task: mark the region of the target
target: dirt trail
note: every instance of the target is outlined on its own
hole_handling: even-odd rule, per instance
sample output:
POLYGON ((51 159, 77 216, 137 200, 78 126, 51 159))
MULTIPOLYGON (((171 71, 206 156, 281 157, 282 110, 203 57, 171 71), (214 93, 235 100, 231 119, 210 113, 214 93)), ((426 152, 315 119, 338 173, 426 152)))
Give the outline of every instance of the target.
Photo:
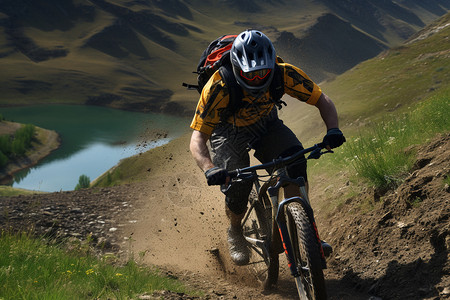
MULTIPOLYGON (((156 266, 196 288, 206 292, 205 299, 297 299, 294 283, 286 270, 284 258, 281 263, 282 269, 278 288, 269 294, 263 294, 259 286, 246 271, 246 267, 236 267, 229 261, 225 239, 227 226, 224 214, 223 197, 216 187, 207 187, 203 175, 196 166, 187 149, 189 136, 185 136, 173 142, 152 151, 152 164, 144 181, 112 188, 1 198, 0 206, 0 228, 34 226, 38 233, 46 233, 55 236, 69 236, 82 239, 89 233, 93 234, 95 242, 106 247, 105 251, 118 251, 124 259, 131 257, 141 262, 156 266)), ((448 299, 450 292, 450 265, 447 254, 450 247, 449 229, 450 205, 450 189, 442 179, 450 173, 450 134, 420 149, 415 169, 402 185, 394 192, 381 196, 368 189, 348 200, 340 209, 329 216, 317 210, 317 219, 321 235, 333 244, 335 251, 325 272, 329 299, 355 300, 404 299, 448 299), (372 211, 358 210, 365 201, 371 201, 376 204, 372 211)), ((188 299, 171 293, 162 295, 163 299, 188 299)), ((318 199, 312 196, 313 207, 319 207, 318 199)), ((320 199, 321 194, 319 190, 311 193, 320 199)))
MULTIPOLYGON (((278 288, 270 294, 262 294, 259 284, 249 273, 246 267, 237 267, 230 261, 226 246, 226 222, 223 197, 218 188, 206 186, 204 176, 195 164, 189 152, 178 150, 188 148, 189 135, 178 140, 155 151, 155 161, 159 161, 158 165, 152 167, 151 173, 146 180, 148 184, 140 187, 132 216, 133 222, 124 227, 122 233, 125 238, 122 247, 127 248, 134 257, 140 256, 145 263, 159 266, 186 280, 194 286, 198 286, 223 299, 283 299, 297 299, 296 289, 290 274, 287 270, 285 260, 282 256, 282 270, 278 288)), ((370 295, 356 292, 350 286, 350 291, 343 293, 344 288, 339 282, 339 275, 330 270, 325 272, 329 279, 330 294, 341 295, 329 299, 368 299, 370 295), (330 290, 339 290, 339 294, 330 290)))
MULTIPOLYGON (((319 231, 335 246, 335 253, 329 261, 329 269, 325 271, 330 299, 412 299, 444 299, 449 292, 450 285, 449 266, 447 255, 449 247, 449 188, 443 185, 443 177, 449 174, 450 140, 448 134, 419 151, 415 170, 397 191, 383 195, 377 195, 368 190, 347 201, 338 212, 330 216, 322 215, 318 211, 319 231), (371 212, 347 211, 357 203, 376 200, 379 204, 371 212), (409 276, 411 272, 416 274, 413 279, 409 276), (410 203, 418 201, 413 207, 410 203)), ((223 197, 216 187, 206 187, 204 177, 193 161, 187 149, 188 137, 184 137, 158 150, 154 157, 160 162, 147 180, 148 184, 140 188, 137 207, 132 213, 136 221, 123 228, 124 236, 132 236, 132 242, 127 245, 133 253, 143 255, 143 262, 163 267, 199 286, 208 287, 226 299, 296 299, 296 291, 283 259, 280 282, 277 290, 270 294, 262 295, 257 284, 246 271, 246 267, 236 267, 229 260, 225 243, 226 222, 223 211, 223 197)), ((312 206, 319 206, 314 196, 322 193, 312 190, 312 206)))

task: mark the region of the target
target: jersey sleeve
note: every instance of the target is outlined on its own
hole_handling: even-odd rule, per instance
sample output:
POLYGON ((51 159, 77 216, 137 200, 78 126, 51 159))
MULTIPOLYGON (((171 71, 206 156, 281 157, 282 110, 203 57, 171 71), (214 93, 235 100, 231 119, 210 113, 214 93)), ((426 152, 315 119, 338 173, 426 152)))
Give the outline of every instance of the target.
POLYGON ((211 135, 215 127, 220 121, 220 117, 219 112, 227 107, 229 99, 228 94, 224 92, 224 85, 221 77, 218 71, 213 74, 203 89, 198 103, 196 109, 195 114, 190 126, 192 129, 211 135))
POLYGON ((284 70, 285 92, 291 96, 303 102, 313 105, 315 105, 322 93, 320 87, 316 84, 300 69, 292 65, 288 64, 279 64, 284 70))

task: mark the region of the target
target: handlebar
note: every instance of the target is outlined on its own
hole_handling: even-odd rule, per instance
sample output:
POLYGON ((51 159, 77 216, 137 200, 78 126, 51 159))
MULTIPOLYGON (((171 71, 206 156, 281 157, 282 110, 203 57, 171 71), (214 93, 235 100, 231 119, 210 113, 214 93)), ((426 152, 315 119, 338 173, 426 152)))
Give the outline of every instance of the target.
POLYGON ((259 170, 268 169, 279 169, 287 166, 300 159, 304 154, 311 153, 306 159, 316 159, 320 158, 323 154, 328 153, 334 153, 330 150, 324 151, 321 150, 325 149, 325 145, 323 143, 319 143, 309 148, 303 149, 292 155, 287 157, 274 159, 273 161, 262 164, 252 166, 234 170, 228 171, 228 175, 229 175, 231 179, 239 178, 244 180, 248 179, 252 179, 255 175, 255 171, 259 170))

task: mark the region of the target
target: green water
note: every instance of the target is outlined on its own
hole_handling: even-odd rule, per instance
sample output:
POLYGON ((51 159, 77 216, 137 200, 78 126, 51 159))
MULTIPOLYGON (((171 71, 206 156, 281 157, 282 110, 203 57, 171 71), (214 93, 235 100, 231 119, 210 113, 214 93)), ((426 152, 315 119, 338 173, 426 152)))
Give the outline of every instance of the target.
POLYGON ((189 119, 159 114, 130 112, 100 107, 88 106, 54 105, 31 107, 0 108, 0 112, 5 119, 21 123, 29 123, 40 127, 57 131, 60 135, 62 142, 61 147, 43 160, 36 166, 19 173, 15 176, 12 186, 31 190, 50 191, 73 190, 77 183, 80 175, 84 174, 94 179, 115 165, 122 159, 165 143, 187 131, 189 123, 189 119))

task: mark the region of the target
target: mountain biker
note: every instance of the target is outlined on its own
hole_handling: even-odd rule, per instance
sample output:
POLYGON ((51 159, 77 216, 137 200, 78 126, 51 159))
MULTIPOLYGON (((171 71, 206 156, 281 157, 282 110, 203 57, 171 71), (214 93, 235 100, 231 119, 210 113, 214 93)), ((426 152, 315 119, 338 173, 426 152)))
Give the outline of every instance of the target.
MULTIPOLYGON (((275 50, 269 38, 258 30, 246 30, 237 36, 230 51, 230 58, 235 79, 243 92, 242 104, 237 112, 224 121, 219 116, 226 110, 229 99, 229 92, 218 70, 214 73, 202 91, 191 126, 193 131, 190 143, 190 150, 196 162, 205 174, 208 185, 215 185, 229 183, 228 170, 249 166, 249 151, 253 149, 255 157, 263 163, 271 161, 276 158, 290 155, 304 148, 295 135, 278 117, 275 103, 270 100, 269 86, 274 77, 276 65, 280 68, 283 75, 284 92, 301 101, 317 107, 328 131, 322 140, 328 149, 338 147, 345 142, 345 137, 339 129, 337 112, 332 101, 301 69, 286 63, 278 63, 275 50), (211 152, 206 144, 209 139, 211 152)), ((246 265, 249 261, 249 252, 240 224, 247 208, 248 197, 253 186, 248 182, 237 182, 225 193, 226 213, 229 221, 228 236, 227 240, 231 257, 236 265, 246 265)), ((306 162, 288 168, 289 175, 294 178, 301 176, 307 181, 306 162)))

